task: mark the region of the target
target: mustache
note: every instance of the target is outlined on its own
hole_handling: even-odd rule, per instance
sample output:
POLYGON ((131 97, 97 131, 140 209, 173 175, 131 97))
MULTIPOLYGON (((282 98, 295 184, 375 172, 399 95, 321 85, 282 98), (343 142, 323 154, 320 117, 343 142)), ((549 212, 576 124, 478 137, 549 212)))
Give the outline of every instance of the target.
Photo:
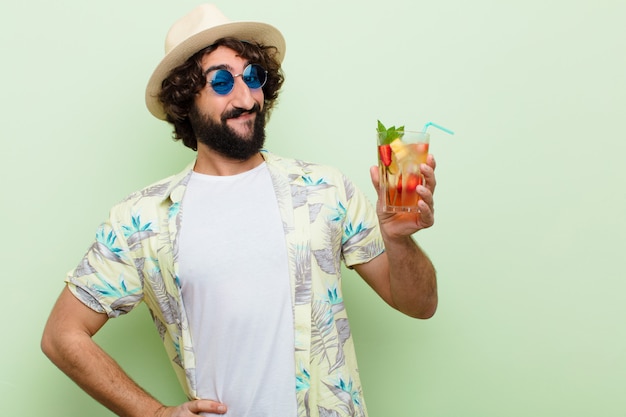
POLYGON ((247 113, 254 114, 258 114, 260 111, 260 105, 257 103, 255 103, 252 108, 249 109, 235 108, 223 114, 221 118, 222 121, 226 121, 228 119, 232 118, 236 118, 242 115, 247 113))

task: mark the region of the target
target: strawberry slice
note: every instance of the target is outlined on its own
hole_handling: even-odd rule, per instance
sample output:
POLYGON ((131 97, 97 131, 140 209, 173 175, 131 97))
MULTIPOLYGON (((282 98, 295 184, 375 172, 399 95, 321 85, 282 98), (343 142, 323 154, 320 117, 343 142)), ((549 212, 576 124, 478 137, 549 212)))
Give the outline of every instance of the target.
POLYGON ((405 189, 412 192, 415 191, 418 185, 421 185, 422 181, 421 175, 409 174, 408 179, 407 177, 405 189))
POLYGON ((380 145, 379 148, 379 152, 381 160, 386 167, 390 166, 390 165, 392 161, 392 152, 391 148, 389 144, 384 144, 386 145, 380 145))

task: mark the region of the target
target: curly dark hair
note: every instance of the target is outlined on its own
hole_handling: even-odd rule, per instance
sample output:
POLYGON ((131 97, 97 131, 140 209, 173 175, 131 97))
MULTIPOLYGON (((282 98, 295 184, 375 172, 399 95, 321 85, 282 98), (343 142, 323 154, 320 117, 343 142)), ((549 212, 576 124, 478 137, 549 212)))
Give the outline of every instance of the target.
POLYGON ((241 57, 253 63, 261 65, 268 72, 266 84, 262 87, 264 98, 265 124, 269 119, 271 111, 277 101, 280 89, 284 81, 284 76, 279 62, 275 57, 277 51, 275 47, 246 42, 230 37, 218 39, 215 43, 192 55, 185 63, 173 69, 163 81, 158 97, 166 114, 166 120, 174 126, 173 136, 174 140, 182 140, 184 145, 197 151, 197 140, 189 119, 189 113, 194 103, 195 96, 206 86, 207 82, 201 63, 203 57, 212 52, 220 46, 224 46, 233 50, 241 57))

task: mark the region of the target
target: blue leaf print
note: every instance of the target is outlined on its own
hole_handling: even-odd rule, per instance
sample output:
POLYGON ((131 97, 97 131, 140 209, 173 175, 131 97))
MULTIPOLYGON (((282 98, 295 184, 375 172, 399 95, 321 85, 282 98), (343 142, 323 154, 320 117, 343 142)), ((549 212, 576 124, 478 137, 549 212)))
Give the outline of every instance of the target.
MULTIPOLYGON (((360 394, 358 390, 354 388, 351 380, 347 382, 340 377, 339 381, 331 384, 324 382, 325 385, 329 388, 332 393, 341 403, 335 406, 335 409, 338 413, 334 415, 351 416, 362 416, 366 415, 360 410, 361 399, 360 401, 360 394)), ((327 416, 331 414, 324 414, 327 416)))
POLYGON ((300 365, 300 371, 296 376, 296 391, 300 391, 307 390, 310 388, 310 375, 307 369, 300 365))
POLYGON ((337 206, 334 210, 335 212, 334 216, 330 216, 329 219, 332 222, 342 222, 343 220, 346 216, 347 210, 346 208, 341 201, 337 201, 337 206))
POLYGON ((345 309, 344 302, 339 290, 335 284, 332 288, 327 288, 327 301, 331 307, 331 311, 335 314, 345 309))
POLYGON ((129 249, 132 250, 136 248, 136 246, 140 245, 142 240, 148 239, 156 234, 152 227, 152 222, 142 223, 141 216, 138 214, 132 216, 131 221, 131 225, 122 225, 122 229, 128 245, 129 249))
POLYGON ((140 290, 138 288, 132 291, 128 291, 126 284, 122 276, 120 275, 118 285, 113 285, 109 282, 105 280, 100 281, 103 285, 93 285, 93 289, 101 294, 106 297, 110 297, 115 299, 119 299, 133 294, 138 292, 140 290))
POLYGON ((180 202, 176 202, 169 207, 168 214, 168 219, 170 219, 176 216, 178 213, 180 209, 180 202))
POLYGON ((111 230, 107 234, 102 226, 97 230, 96 237, 97 242, 102 245, 115 255, 119 256, 123 249, 115 245, 117 237, 111 230))
POLYGON ((322 185, 327 183, 325 179, 324 178, 320 178, 314 181, 309 175, 303 175, 302 178, 306 186, 315 186, 322 185))
POLYGON ((365 226, 362 222, 355 226, 351 222, 347 222, 347 223, 344 229, 344 235, 342 238, 342 244, 343 244, 351 238, 356 235, 357 235, 367 229, 366 224, 365 226))
POLYGON ((132 215, 132 225, 128 226, 129 225, 123 225, 122 228, 124 231, 124 236, 128 238, 130 236, 136 233, 141 232, 152 231, 151 224, 153 223, 149 222, 143 225, 141 224, 141 220, 140 215, 132 215))
POLYGON ((335 284, 332 288, 327 288, 327 293, 329 302, 331 305, 335 305, 343 303, 342 297, 338 294, 338 290, 335 284))
POLYGON ((340 378, 339 382, 334 386, 337 388, 349 394, 353 401, 354 405, 359 406, 361 405, 361 396, 359 391, 353 387, 353 382, 351 379, 347 382, 340 378))

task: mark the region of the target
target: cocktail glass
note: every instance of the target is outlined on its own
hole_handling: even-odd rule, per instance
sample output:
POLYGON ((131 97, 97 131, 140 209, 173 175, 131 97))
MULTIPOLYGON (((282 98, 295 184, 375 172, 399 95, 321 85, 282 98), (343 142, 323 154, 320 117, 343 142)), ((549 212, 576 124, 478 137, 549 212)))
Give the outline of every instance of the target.
POLYGON ((383 212, 418 212, 418 202, 420 198, 416 191, 417 186, 423 184, 424 179, 420 171, 420 164, 425 163, 428 155, 429 148, 430 134, 423 131, 404 131, 400 133, 399 137, 389 138, 387 132, 377 132, 378 140, 378 156, 380 177, 380 186, 384 195, 383 212))

